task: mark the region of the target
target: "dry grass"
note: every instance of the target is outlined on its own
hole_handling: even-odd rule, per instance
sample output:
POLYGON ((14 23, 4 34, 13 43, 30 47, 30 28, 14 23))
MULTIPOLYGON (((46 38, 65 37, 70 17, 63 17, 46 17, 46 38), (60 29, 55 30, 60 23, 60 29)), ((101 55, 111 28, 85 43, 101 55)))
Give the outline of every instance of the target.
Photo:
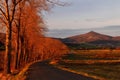
POLYGON ((69 68, 65 68, 65 66, 57 65, 54 66, 58 68, 59 68, 59 69, 67 71, 81 75, 92 78, 98 80, 108 80, 102 77, 97 76, 89 74, 85 72, 74 70, 69 68))
MULTIPOLYGON (((86 75, 87 74, 89 76, 94 76, 99 78, 104 78, 106 80, 119 80, 120 78, 119 73, 120 75, 120 64, 112 65, 114 64, 107 64, 99 65, 94 64, 90 65, 59 65, 63 67, 61 68, 65 68, 71 71, 73 71, 79 73, 83 73, 83 76, 85 74, 86 75)), ((101 80, 103 79, 99 79, 101 80)))
POLYGON ((77 64, 81 65, 79 64, 119 64, 120 62, 120 60, 63 60, 60 62, 67 64, 73 64, 73 65, 77 64))
MULTIPOLYGON (((71 54, 64 57, 63 58, 61 62, 59 64, 60 67, 67 69, 71 71, 72 71, 83 74, 84 75, 95 76, 101 78, 101 77, 107 80, 119 80, 120 78, 119 73, 120 75, 120 50, 78 50, 74 52, 76 53, 75 54, 71 54)), ((102 80, 104 79, 99 79, 102 80)))
POLYGON ((30 65, 31 65, 36 62, 40 62, 39 61, 35 61, 33 62, 28 64, 22 69, 24 70, 21 70, 18 74, 14 75, 13 74, 7 75, 5 75, 1 73, 0 76, 0 80, 26 80, 26 77, 27 71, 30 65))
POLYGON ((67 60, 65 59, 72 60, 120 60, 120 50, 75 50, 75 52, 74 50, 75 54, 71 54, 67 56, 66 55, 63 59, 67 60))
POLYGON ((35 61, 30 63, 26 65, 20 73, 16 75, 11 77, 11 80, 26 80, 26 77, 27 71, 30 65, 31 65, 37 62, 40 62, 42 60, 37 60, 39 61, 35 61))

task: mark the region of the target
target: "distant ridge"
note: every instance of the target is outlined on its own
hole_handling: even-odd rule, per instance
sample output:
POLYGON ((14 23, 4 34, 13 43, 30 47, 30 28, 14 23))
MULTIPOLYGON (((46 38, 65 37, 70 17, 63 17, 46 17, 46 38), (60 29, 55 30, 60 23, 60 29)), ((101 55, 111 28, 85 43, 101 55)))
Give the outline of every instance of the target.
POLYGON ((114 37, 102 34, 92 31, 89 32, 85 34, 78 35, 66 38, 69 39, 70 39, 76 42, 77 43, 91 42, 93 41, 100 40, 110 40, 114 37))
POLYGON ((114 25, 112 26, 106 26, 102 28, 105 28, 116 29, 120 29, 120 25, 114 25))
POLYGON ((92 30, 98 32, 106 34, 113 36, 120 36, 120 25, 110 25, 108 26, 103 26, 95 28, 91 28, 87 27, 89 28, 79 29, 50 29, 47 33, 46 31, 46 36, 57 38, 64 38, 75 35, 82 34, 86 32, 88 32, 92 30))
POLYGON ((85 43, 90 44, 97 46, 107 46, 111 47, 109 46, 114 47, 120 47, 120 36, 117 36, 115 37, 103 34, 92 31, 89 32, 84 34, 82 34, 73 36, 62 39, 63 42, 69 44, 82 44, 84 43, 87 44, 85 43))
POLYGON ((60 40, 64 43, 71 48, 76 49, 107 49, 105 48, 110 49, 116 49, 114 48, 119 49, 120 49, 120 36, 117 36, 115 37, 103 34, 92 31, 89 32, 84 34, 83 34, 72 36, 62 39, 58 39, 60 40))

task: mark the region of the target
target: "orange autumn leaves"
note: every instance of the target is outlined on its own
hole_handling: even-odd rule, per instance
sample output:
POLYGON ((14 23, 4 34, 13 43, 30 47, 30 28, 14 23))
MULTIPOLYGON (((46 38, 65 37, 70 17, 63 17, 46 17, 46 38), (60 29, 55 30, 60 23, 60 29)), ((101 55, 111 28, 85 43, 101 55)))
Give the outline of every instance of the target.
POLYGON ((36 44, 36 46, 35 50, 36 48, 36 53, 38 53, 39 54, 41 58, 40 57, 41 60, 52 59, 60 58, 61 56, 67 53, 68 53, 68 49, 66 45, 64 45, 61 41, 51 38, 46 38, 42 37, 44 38, 40 38, 39 43, 38 45, 37 40, 35 44, 36 44))
POLYGON ((63 44, 60 41, 49 38, 43 38, 43 33, 46 27, 45 26, 43 18, 42 11, 48 11, 55 3, 56 5, 56 1, 52 0, 0 0, 0 26, 2 26, 6 28, 6 51, 4 57, 4 73, 7 74, 11 74, 12 68, 16 70, 20 68, 22 68, 28 63, 33 61, 40 60, 52 59, 58 57, 59 57, 67 52, 67 47, 63 44))

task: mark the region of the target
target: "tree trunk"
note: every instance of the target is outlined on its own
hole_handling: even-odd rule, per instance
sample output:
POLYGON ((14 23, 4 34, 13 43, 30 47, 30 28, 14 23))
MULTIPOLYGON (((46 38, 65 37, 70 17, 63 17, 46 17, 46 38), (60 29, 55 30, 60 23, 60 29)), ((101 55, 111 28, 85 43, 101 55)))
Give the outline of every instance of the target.
POLYGON ((18 29, 17 33, 18 31, 17 36, 17 47, 16 45, 17 49, 16 52, 15 65, 15 69, 18 69, 18 54, 21 54, 19 53, 20 51, 20 46, 19 48, 20 44, 19 45, 20 41, 20 27, 18 27, 17 31, 18 29))
POLYGON ((4 70, 5 75, 6 74, 10 74, 11 72, 10 64, 11 62, 11 50, 12 46, 11 48, 12 35, 12 33, 11 29, 12 31, 11 26, 7 26, 9 27, 6 29, 6 50, 5 55, 4 59, 5 57, 4 61, 5 59, 4 70))

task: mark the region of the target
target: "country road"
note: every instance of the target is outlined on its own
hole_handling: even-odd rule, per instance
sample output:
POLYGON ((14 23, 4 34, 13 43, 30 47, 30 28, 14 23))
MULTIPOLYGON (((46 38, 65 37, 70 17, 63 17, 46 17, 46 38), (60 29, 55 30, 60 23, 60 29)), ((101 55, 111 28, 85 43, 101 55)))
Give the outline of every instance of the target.
POLYGON ((27 76, 26 80, 93 80, 95 79, 89 78, 84 76, 69 72, 58 69, 46 63, 37 62, 35 63, 28 68, 26 76, 27 76))

